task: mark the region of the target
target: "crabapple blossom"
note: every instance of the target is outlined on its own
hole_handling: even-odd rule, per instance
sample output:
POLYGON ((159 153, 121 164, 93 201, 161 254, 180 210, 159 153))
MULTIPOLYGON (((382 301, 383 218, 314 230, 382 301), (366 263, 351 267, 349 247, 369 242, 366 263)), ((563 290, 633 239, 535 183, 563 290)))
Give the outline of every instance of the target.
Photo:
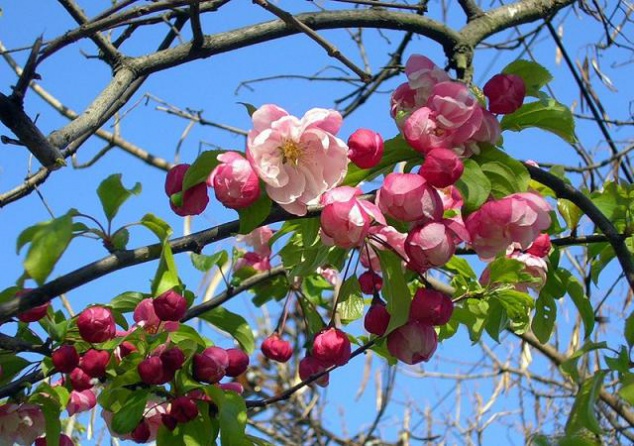
POLYGON ((116 332, 116 328, 114 318, 110 309, 102 306, 93 306, 84 310, 77 319, 77 325, 80 335, 86 342, 93 343, 103 342, 114 338, 116 332))
POLYGON ((308 204, 316 204, 321 194, 333 188, 344 178, 347 171, 348 149, 345 143, 335 136, 341 127, 342 117, 337 111, 318 108, 310 109, 300 120, 279 107, 268 103, 256 110, 252 115, 253 129, 249 132, 247 140, 247 157, 259 177, 266 185, 266 191, 269 197, 287 211, 296 215, 306 215, 308 204))
MULTIPOLYGON (((45 303, 18 314, 17 317, 19 321, 28 323, 33 322, 37 322, 45 316, 50 305, 50 301, 45 303)), ((32 289, 25 289, 18 291, 15 295, 16 297, 20 297, 30 291, 32 289)))
MULTIPOLYGON (((60 432, 59 436, 58 445, 61 446, 74 446, 75 444, 71 438, 65 434, 60 432)), ((33 446, 46 446, 48 445, 46 437, 38 437, 33 444, 33 446)))
POLYGON ((262 272, 267 271, 271 268, 270 260, 268 256, 261 256, 254 252, 246 252, 239 258, 234 265, 234 271, 238 271, 243 268, 248 267, 252 268, 256 271, 262 272))
POLYGON ((454 305, 450 296, 439 291, 430 289, 420 288, 416 292, 411 302, 410 307, 409 320, 415 320, 422 324, 433 325, 444 325, 450 320, 453 310, 454 305))
POLYGON ((407 260, 407 255, 405 252, 404 245, 407 235, 400 232, 391 226, 372 226, 369 231, 369 243, 359 250, 361 264, 365 267, 377 271, 381 270, 380 262, 375 250, 380 250, 391 249, 395 251, 400 258, 407 260))
POLYGON ((333 327, 323 330, 316 335, 313 341, 312 352, 312 356, 319 361, 326 367, 334 365, 343 365, 347 363, 351 355, 351 344, 346 334, 340 330, 333 327))
POLYGON ((185 396, 181 396, 172 400, 170 404, 169 415, 175 419, 180 423, 186 423, 196 418, 199 412, 198 407, 194 401, 190 398, 185 396))
POLYGON ((217 347, 208 347, 200 354, 194 354, 192 366, 193 375, 196 380, 213 384, 219 382, 226 374, 226 370, 229 365, 229 356, 224 349, 217 347))
MULTIPOLYGON (((326 370, 326 366, 324 366, 322 362, 312 356, 306 356, 300 360, 299 364, 299 368, 298 372, 301 380, 304 381, 315 375, 322 373, 326 370)), ((322 387, 328 386, 329 382, 329 373, 326 373, 314 381, 314 383, 322 387)))
POLYGON ((82 391, 72 390, 70 393, 70 397, 66 408, 68 412, 69 416, 92 409, 96 405, 97 401, 96 395, 92 389, 87 389, 82 391))
POLYGON ((71 371, 71 372, 68 376, 72 388, 77 391, 81 391, 89 389, 93 387, 93 378, 81 369, 82 368, 77 367, 71 371))
POLYGON ((348 142, 349 151, 348 156, 354 164, 363 169, 368 169, 374 167, 379 163, 383 155, 384 147, 384 143, 381 135, 371 130, 362 128, 357 130, 349 137, 348 142))
POLYGON ((257 201, 260 196, 260 186, 258 177, 251 165, 243 156, 235 152, 227 152, 217 156, 221 164, 216 167, 207 180, 207 184, 213 188, 216 198, 225 206, 232 209, 242 209, 251 205, 257 201))
POLYGON ((435 148, 426 153, 424 162, 419 172, 420 175, 424 177, 427 183, 437 188, 443 188, 454 184, 460 177, 464 170, 464 166, 461 160, 453 151, 442 148, 435 148))
POLYGON ((358 279, 360 287, 362 293, 372 295, 376 292, 380 291, 382 287, 383 283, 382 277, 373 271, 366 271, 360 275, 358 279))
POLYGON ((141 379, 145 384, 152 385, 160 385, 168 382, 174 377, 174 371, 167 370, 163 362, 159 356, 151 356, 144 359, 137 365, 137 370, 141 379))
POLYGON ((183 192, 182 190, 184 177, 190 166, 189 164, 179 164, 170 169, 167 174, 165 184, 165 191, 170 200, 170 207, 176 214, 180 216, 199 215, 204 211, 209 201, 206 183, 199 183, 183 192))
POLYGON ((364 318, 364 328, 370 333, 381 337, 386 331, 391 317, 384 302, 380 300, 374 300, 370 306, 364 318))
POLYGON ((428 107, 421 107, 413 112, 404 122, 402 129, 403 136, 410 146, 419 152, 424 154, 433 148, 440 147, 452 147, 452 133, 441 128, 436 120, 438 114, 428 107))
POLYGON ((162 321, 178 321, 185 316, 187 308, 187 302, 185 298, 174 290, 168 290, 153 300, 153 304, 154 310, 158 318, 162 321))
POLYGON ((105 350, 100 350, 90 349, 83 354, 79 362, 78 367, 91 377, 98 378, 105 376, 107 365, 110 359, 110 352, 105 350))
POLYGON ((151 434, 149 426, 146 420, 142 419, 134 430, 130 434, 131 439, 137 443, 145 443, 149 441, 151 434))
POLYGON ((462 134, 462 142, 469 138, 481 124, 481 114, 480 107, 475 98, 470 92, 467 86, 459 82, 451 81, 446 81, 435 84, 427 102, 427 106, 436 113, 436 120, 441 129, 462 132, 467 127, 473 128, 470 134, 465 137, 462 134))
POLYGON ((245 372, 249 364, 249 357, 243 350, 236 348, 231 348, 226 350, 227 354, 228 354, 229 364, 226 370, 226 376, 233 377, 238 376, 245 372))
POLYGON ((137 305, 134 310, 133 315, 133 319, 138 325, 149 329, 149 327, 157 327, 160 325, 161 321, 156 314, 153 303, 154 299, 150 298, 143 298, 137 305))
POLYGON ((377 194, 376 201, 380 210, 386 215, 398 220, 406 222, 423 221, 433 221, 442 218, 443 208, 440 194, 419 175, 408 173, 391 173, 386 176, 382 185, 377 194))
POLYGON ((375 221, 383 225, 387 223, 376 205, 366 200, 362 200, 355 198, 363 193, 360 189, 347 186, 343 186, 334 189, 324 194, 321 198, 321 203, 325 205, 320 218, 322 233, 322 239, 325 244, 333 244, 342 248, 349 248, 360 245, 367 235, 371 224, 375 221))
POLYGON ((263 342, 261 346, 261 350, 265 357, 272 360, 283 363, 287 362, 292 355, 293 349, 290 343, 280 338, 280 336, 276 333, 274 333, 268 337, 263 342))
POLYGON ((536 257, 542 258, 548 256, 550 252, 552 246, 549 235, 545 233, 543 233, 538 236, 525 252, 536 257))
POLYGON ((70 373, 79 363, 80 357, 76 349, 73 345, 63 345, 52 352, 51 356, 52 362, 55 367, 57 371, 64 373, 70 373))
POLYGON ((236 237, 236 241, 239 242, 244 243, 252 247, 255 253, 262 257, 268 257, 271 253, 271 248, 269 244, 269 241, 273 235, 273 231, 267 226, 263 226, 255 229, 246 235, 241 235, 236 237))
POLYGON ((449 75, 426 56, 416 54, 410 56, 406 62, 405 69, 405 73, 408 79, 408 82, 411 88, 421 90, 429 96, 433 88, 436 84, 450 80, 449 75))
POLYGON ((489 102, 488 108, 490 112, 497 114, 511 114, 522 106, 526 93, 526 88, 524 80, 520 76, 512 74, 496 74, 484 85, 483 92, 489 102))
POLYGON ((437 335, 432 325, 424 324, 415 320, 410 320, 407 323, 391 332, 387 338, 387 346, 390 354, 406 364, 414 365, 420 362, 429 360, 437 348, 437 335))
POLYGON ((488 110, 482 109, 482 120, 480 126, 472 136, 472 139, 479 142, 485 142, 495 146, 501 137, 501 129, 500 124, 496 117, 490 112, 488 110))
POLYGON ((37 405, 25 403, 19 404, 9 403, 0 405, 0 441, 2 444, 11 445, 15 444, 28 445, 32 444, 36 438, 43 435, 45 431, 45 422, 44 415, 40 407, 37 405))
POLYGON ((319 274, 325 279, 326 279, 331 286, 335 287, 339 281, 339 273, 336 269, 328 267, 318 267, 315 272, 319 274))
MULTIPOLYGON (((408 264, 414 271, 423 272, 430 268, 442 266, 449 261, 455 252, 457 238, 454 232, 444 223, 446 221, 451 224, 452 220, 444 220, 440 222, 430 222, 417 226, 409 232, 404 246, 409 260, 408 264)), ((453 224, 454 227, 459 227, 459 224, 453 224)))
POLYGON ((168 348, 162 351, 159 356, 164 368, 169 372, 174 372, 182 367, 186 359, 184 354, 182 350, 176 346, 172 348, 168 348))
POLYGON ((123 358, 127 356, 133 352, 138 351, 137 347, 129 341, 124 341, 116 347, 114 351, 115 358, 120 362, 123 358))
POLYGON ((517 243, 521 249, 526 249, 531 245, 541 232, 549 227, 551 222, 549 213, 550 207, 542 197, 533 193, 528 192, 512 194, 499 200, 488 201, 478 210, 469 215, 465 223, 466 228, 471 236, 471 245, 481 259, 490 259, 503 252, 513 243, 517 243))

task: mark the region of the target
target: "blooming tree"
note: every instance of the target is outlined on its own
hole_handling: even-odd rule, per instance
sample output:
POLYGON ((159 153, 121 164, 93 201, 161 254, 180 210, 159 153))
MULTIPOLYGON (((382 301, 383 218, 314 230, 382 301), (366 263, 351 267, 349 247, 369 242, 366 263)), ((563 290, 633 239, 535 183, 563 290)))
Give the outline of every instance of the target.
MULTIPOLYGON (((626 153, 618 151, 601 116, 593 117, 614 147, 615 155, 597 165, 580 147, 573 112, 549 87, 553 77, 538 61, 525 57, 511 61, 480 84, 474 80, 476 49, 504 30, 517 28, 520 42, 547 27, 560 45, 552 16, 573 6, 573 1, 530 0, 487 9, 469 0, 458 2, 465 26, 455 29, 441 20, 435 5, 345 0, 283 8, 266 0, 255 0, 247 9, 274 15, 275 20, 217 32, 206 19, 233 7, 225 0, 119 1, 89 15, 73 0, 58 1, 77 24, 62 35, 36 39, 21 67, 6 48, 2 55, 18 76, 0 97, 0 118, 8 134, 2 142, 26 147, 42 167, 0 198, 7 211, 47 189, 49 178, 62 177, 90 139, 101 138, 163 172, 149 187, 160 191, 161 209, 147 205, 140 220, 116 226, 142 185, 129 188, 119 172, 106 176, 96 190, 102 214, 88 215, 69 205, 64 214, 21 229, 16 241, 23 273, 4 282, 0 298, 0 444, 82 444, 83 429, 74 427, 78 414, 96 410, 111 437, 138 443, 179 444, 389 444, 392 440, 374 438, 386 401, 369 429, 345 440, 322 424, 310 424, 292 439, 277 433, 294 431, 298 412, 287 401, 297 401, 305 418, 312 411, 305 394, 316 395, 340 373, 348 373, 362 355, 378 357, 391 370, 406 367, 423 375, 442 345, 457 344, 464 350, 490 340, 503 346, 507 335, 522 340, 522 357, 519 369, 502 362, 483 345, 495 364, 495 375, 549 385, 566 392, 568 408, 555 425, 523 423, 522 439, 535 444, 592 444, 633 440, 634 419, 630 349, 634 343, 634 317, 625 315, 618 320, 618 335, 605 339, 600 327, 602 303, 591 297, 609 263, 618 264, 623 297, 634 291, 634 265, 630 236, 631 170, 626 153), (293 116, 282 88, 274 103, 244 104, 249 124, 241 147, 205 149, 172 163, 105 129, 109 121, 121 125, 139 87, 151 76, 201 59, 295 34, 325 49, 339 66, 356 76, 353 104, 343 110, 315 105, 293 116), (111 80, 78 115, 52 97, 37 81, 46 77, 48 59, 87 40, 97 47, 99 59, 112 69, 111 80), (328 28, 398 30, 401 41, 386 67, 374 74, 334 47, 321 33, 328 28), (576 149, 587 165, 585 183, 573 183, 561 168, 511 156, 505 141, 525 130, 555 137, 576 149), (147 262, 153 267, 145 281, 74 311, 66 295, 118 271, 147 262), (34 92, 71 120, 45 137, 27 106, 34 92), (344 133, 345 120, 392 78, 398 79, 377 114, 363 116, 363 125, 344 133), (169 219, 179 218, 190 224, 227 208, 238 218, 175 238, 169 219), (75 255, 81 264, 62 270, 74 243, 81 238, 98 239, 108 255, 98 260, 75 255), (558 351, 558 301, 571 300, 577 320, 566 348, 558 351), (128 45, 164 22, 171 25, 155 51, 142 55, 128 45), (529 372, 531 354, 541 354, 560 371, 557 378, 529 372), (433 60, 411 41, 416 34, 442 45, 444 58, 433 60), (183 277, 192 266, 200 276, 214 276, 207 296, 183 277), (266 327, 251 313, 275 307, 274 322, 266 327), (253 297, 241 311, 227 308, 241 292, 253 297), (216 341, 200 328, 201 324, 229 334, 230 340, 216 341), (268 426, 256 418, 267 411, 282 415, 268 426), (137 228, 151 234, 154 243, 140 243, 137 228), (568 246, 578 246, 588 267, 583 267, 568 246), (614 168, 610 178, 599 170, 607 165, 614 168), (376 130, 389 121, 391 135, 376 130), (566 265, 578 266, 579 279, 566 265), (228 251, 222 240, 238 244, 228 251)), ((210 124, 199 114, 169 106, 166 111, 200 124, 210 124)), ((602 12, 583 6, 610 27, 611 46, 622 33, 602 12)), ((597 100, 586 78, 579 84, 595 111, 597 100)), ((486 427, 481 418, 488 408, 475 410, 478 436, 486 427)), ((417 438, 404 426, 402 444, 417 438)), ((539 389, 529 392, 539 408, 539 389)), ((361 31, 352 38, 363 50, 361 31)), ((630 300, 621 297, 624 312, 630 300)))

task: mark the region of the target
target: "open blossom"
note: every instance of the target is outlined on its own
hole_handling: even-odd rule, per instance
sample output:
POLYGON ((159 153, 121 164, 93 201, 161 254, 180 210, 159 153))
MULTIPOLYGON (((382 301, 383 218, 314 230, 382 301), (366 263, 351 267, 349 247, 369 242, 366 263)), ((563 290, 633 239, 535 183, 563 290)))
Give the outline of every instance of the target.
POLYGON ((321 201, 325 206, 320 218, 322 232, 322 239, 325 244, 333 244, 342 248, 349 248, 360 245, 368 234, 371 224, 375 221, 383 225, 387 224, 377 205, 368 201, 355 198, 362 193, 360 189, 347 186, 343 186, 332 190, 322 196, 321 201))
POLYGON ((40 407, 36 405, 27 403, 19 404, 8 403, 0 406, 0 444, 5 445, 11 445, 15 444, 26 445, 32 444, 36 438, 43 435, 45 431, 45 422, 44 415, 40 407))
POLYGON ((405 251, 404 245, 407 235, 400 232, 391 226, 372 226, 369 231, 369 238, 368 249, 365 248, 359 249, 360 261, 363 266, 374 271, 381 271, 380 262, 375 250, 393 249, 401 259, 407 260, 407 255, 405 251), (375 238, 381 240, 381 242, 374 240, 375 238))
POLYGON ((263 226, 255 229, 246 235, 241 235, 236 237, 236 241, 246 244, 253 248, 253 251, 260 256, 267 257, 271 254, 271 249, 269 243, 269 241, 273 235, 273 231, 267 226, 263 226))
POLYGON ((536 240, 540 233, 549 227, 551 222, 549 213, 550 207, 542 197, 533 193, 516 193, 501 199, 487 202, 481 208, 470 215, 465 222, 466 227, 471 237, 471 243, 478 256, 483 259, 490 259, 503 252, 513 243, 517 243, 521 249, 526 249, 536 240))
POLYGON ((344 177, 347 171, 348 155, 348 146, 335 135, 341 127, 342 117, 337 111, 318 108, 310 109, 301 119, 290 115, 284 109, 267 103, 252 114, 253 128, 248 134, 247 147, 247 157, 260 179, 266 183, 266 190, 269 197, 287 211, 296 215, 306 215, 308 204, 316 204, 318 199, 323 193, 337 185, 344 177))
POLYGON ((222 163, 216 167, 207 180, 207 184, 213 188, 217 199, 224 205, 229 208, 236 209, 241 209, 249 206, 259 199, 260 193, 259 179, 249 162, 239 154, 235 152, 228 152, 218 155, 218 159, 222 163))

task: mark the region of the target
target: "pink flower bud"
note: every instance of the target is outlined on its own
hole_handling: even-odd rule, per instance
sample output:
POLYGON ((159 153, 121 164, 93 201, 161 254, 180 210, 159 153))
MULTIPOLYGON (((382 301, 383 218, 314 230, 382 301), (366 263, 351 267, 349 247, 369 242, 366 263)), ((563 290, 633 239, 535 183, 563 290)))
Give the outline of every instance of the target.
POLYGON ((539 235, 526 251, 526 253, 534 256, 542 258, 547 256, 550 252, 552 245, 548 234, 543 233, 539 235))
POLYGON ((260 196, 260 186, 258 177, 251 165, 245 158, 235 152, 226 152, 217 157, 222 163, 216 167, 208 179, 208 184, 213 187, 217 199, 225 206, 232 209, 240 209, 248 207, 258 200, 260 196))
POLYGON ((261 350, 265 357, 272 360, 283 363, 287 362, 293 354, 293 349, 290 343, 280 338, 278 334, 274 333, 262 342, 261 350))
POLYGON ((52 352, 51 357, 53 364, 58 371, 64 373, 70 373, 79 363, 80 357, 75 347, 71 345, 63 345, 52 352))
POLYGON ((222 383, 218 384, 221 389, 225 391, 231 391, 236 393, 241 394, 244 392, 244 387, 238 382, 233 381, 235 382, 222 383))
POLYGON ((454 306, 451 297, 441 292, 435 290, 420 288, 415 294, 410 306, 409 320, 414 320, 422 324, 429 325, 444 325, 450 320, 454 306))
POLYGON ((114 338, 116 331, 115 321, 110 309, 100 306, 94 306, 86 309, 80 314, 77 320, 77 325, 81 336, 86 342, 93 343, 100 343, 114 338))
POLYGON ((97 401, 95 394, 92 389, 87 389, 82 391, 77 391, 75 390, 71 391, 69 401, 66 408, 68 412, 69 416, 92 409, 96 405, 97 401))
POLYGON ((443 223, 435 222, 431 222, 414 228, 409 234, 405 242, 405 251, 409 259, 408 266, 418 272, 423 272, 431 268, 442 266, 448 262, 455 252, 455 242, 452 234, 443 223))
MULTIPOLYGON (((59 446, 73 446, 75 445, 72 439, 68 436, 66 434, 60 433, 59 440, 59 446)), ((47 442, 46 437, 40 437, 35 440, 35 441, 33 446, 47 446, 47 442)))
POLYGON ((374 272, 369 270, 361 274, 358 278, 359 283, 361 291, 365 294, 372 295, 376 292, 380 291, 382 287, 383 283, 381 276, 374 272))
POLYGON ((229 356, 224 349, 217 347, 208 347, 200 354, 195 354, 193 358, 193 375, 196 380, 213 384, 219 382, 226 374, 226 370, 229 365, 229 356))
POLYGON ((496 117, 492 113, 487 110, 482 109, 482 121, 480 126, 472 136, 475 141, 484 142, 494 145, 496 145, 501 135, 501 129, 500 124, 496 117))
POLYGON ((165 187, 165 191, 170 199, 170 206, 175 213, 180 216, 197 215, 201 214, 205 209, 208 203, 209 199, 207 192, 207 187, 205 183, 201 183, 194 186, 182 193, 183 181, 185 174, 189 168, 189 164, 181 164, 171 168, 166 177, 165 187))
POLYGON ((151 356, 141 361, 137 366, 137 370, 141 379, 145 384, 154 385, 160 385, 168 382, 174 377, 174 372, 167 369, 164 365, 159 356, 151 356))
POLYGON ((185 356, 181 349, 177 347, 173 347, 175 348, 167 349, 160 353, 159 357, 162 363, 164 368, 169 371, 174 372, 180 369, 183 365, 185 361, 185 356))
POLYGON ((413 365, 423 361, 428 361, 436 350, 437 344, 437 335, 434 329, 431 325, 423 324, 417 321, 409 321, 404 325, 396 329, 389 334, 387 340, 387 344, 388 350, 392 356, 407 364, 413 365))
POLYGON ((171 401, 170 410, 169 415, 176 419, 180 423, 186 423, 196 418, 199 412, 198 407, 195 402, 191 399, 185 396, 180 396, 171 401))
POLYGON ((135 429, 130 434, 132 440, 137 443, 145 443, 149 440, 151 435, 150 428, 146 420, 142 419, 135 429))
MULTIPOLYGON (((301 380, 304 381, 315 375, 319 374, 325 371, 326 367, 318 360, 312 356, 307 356, 300 360, 299 367, 299 375, 301 380)), ((326 373, 318 379, 313 382, 322 387, 328 386, 329 382, 329 373, 326 373)))
POLYGON ((107 365, 110 359, 110 351, 90 349, 82 355, 79 364, 79 366, 85 373, 94 378, 100 378, 105 376, 107 365))
POLYGON ((185 298, 173 290, 170 290, 153 299, 154 310, 159 319, 163 321, 178 321, 185 315, 187 308, 187 302, 185 298))
POLYGON ((323 330, 315 336, 312 349, 312 356, 324 364, 325 367, 329 367, 332 365, 343 365, 347 363, 351 355, 351 344, 346 334, 341 330, 333 328, 323 330))
POLYGON ((154 299, 150 298, 145 298, 138 303, 133 313, 133 318, 135 322, 141 326, 147 331, 153 333, 161 323, 161 321, 156 314, 154 307, 154 299))
POLYGON ((422 176, 414 174, 396 173, 390 173, 385 179, 377 194, 377 203, 380 210, 385 214, 397 220, 406 222, 438 220, 442 218, 443 208, 442 199, 436 190, 428 184, 422 176))
POLYGON ((386 308, 385 304, 381 301, 377 301, 372 303, 364 319, 364 328, 370 333, 381 337, 386 331, 390 321, 390 315, 386 308))
POLYGON ((226 370, 226 376, 232 377, 236 377, 240 375, 245 372, 249 364, 249 357, 243 350, 236 348, 231 348, 226 350, 229 360, 229 364, 226 370))
POLYGON ((492 113, 501 114, 511 114, 522 106, 526 93, 526 87, 523 79, 519 76, 511 74, 497 74, 490 79, 485 85, 483 89, 483 93, 489 99, 489 109, 492 113))
POLYGON ((348 145, 349 149, 348 156, 352 162, 362 169, 368 169, 377 165, 380 161, 382 157, 384 149, 384 144, 381 135, 371 130, 365 129, 359 129, 352 134, 348 140, 348 145))
POLYGON ((419 172, 425 179, 427 183, 437 188, 443 188, 454 184, 459 179, 463 172, 464 166, 461 160, 453 151, 442 148, 437 148, 430 151, 426 154, 425 160, 419 172))
POLYGON ((89 389, 93 387, 92 377, 82 370, 81 368, 77 367, 69 374, 69 378, 72 388, 77 391, 81 391, 89 389))
MULTIPOLYGON (((47 311, 50 305, 50 301, 43 304, 30 309, 17 315, 19 321, 29 323, 38 321, 47 315, 47 311)), ((21 293, 19 292, 15 294, 17 296, 21 293)))

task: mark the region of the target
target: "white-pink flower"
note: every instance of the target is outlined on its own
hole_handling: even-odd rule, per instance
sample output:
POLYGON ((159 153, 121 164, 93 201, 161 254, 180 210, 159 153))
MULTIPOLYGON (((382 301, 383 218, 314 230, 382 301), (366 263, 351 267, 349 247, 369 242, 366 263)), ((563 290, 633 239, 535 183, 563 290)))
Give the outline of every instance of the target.
POLYGON ((92 409, 96 405, 97 401, 95 393, 92 389, 87 389, 82 391, 77 391, 75 390, 71 391, 69 400, 66 408, 68 412, 69 416, 92 409))
POLYGON ((19 404, 8 403, 0 406, 0 444, 5 445, 21 444, 28 445, 32 444, 36 438, 43 435, 45 431, 45 421, 43 413, 39 406, 25 403, 19 404))
POLYGON ((236 241, 246 244, 253 248, 253 251, 260 256, 265 257, 270 256, 271 252, 269 241, 273 235, 273 231, 267 226, 263 226, 255 229, 247 235, 240 235, 236 237, 236 241))
POLYGON ((348 159, 348 148, 345 142, 335 136, 342 124, 342 117, 337 111, 318 108, 310 109, 301 119, 290 115, 280 107, 267 103, 252 114, 253 128, 248 134, 247 147, 247 157, 259 177, 266 185, 266 190, 269 197, 287 211, 296 215, 306 215, 308 204, 316 204, 319 197, 325 192, 336 186, 346 175, 348 159))
POLYGON ((386 176, 381 187, 377 193, 376 201, 380 210, 386 215, 398 220, 405 222, 419 221, 423 222, 437 220, 442 218, 443 208, 442 200, 436 189, 429 185, 421 175, 409 173, 391 173, 386 176))

